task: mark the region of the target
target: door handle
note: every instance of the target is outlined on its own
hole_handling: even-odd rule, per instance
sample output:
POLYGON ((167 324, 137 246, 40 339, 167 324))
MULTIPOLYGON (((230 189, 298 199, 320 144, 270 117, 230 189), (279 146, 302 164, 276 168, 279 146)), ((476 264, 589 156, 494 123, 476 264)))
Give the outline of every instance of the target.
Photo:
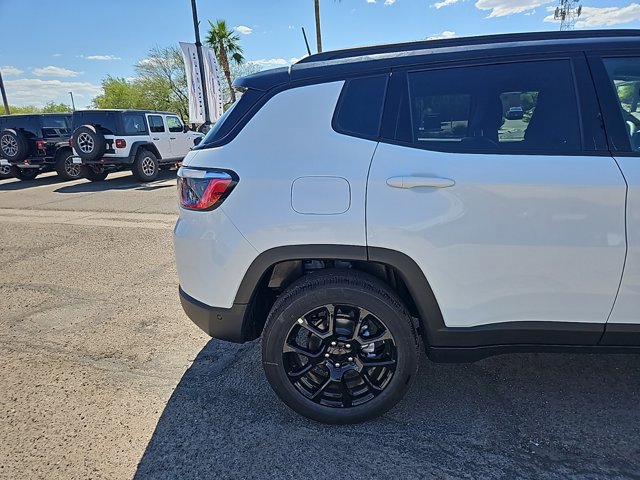
POLYGON ((158 141, 159 139, 160 138, 153 137, 154 142, 155 141, 158 141))
POLYGON ((170 137, 170 140, 174 140, 177 138, 175 137, 170 137))
POLYGON ((419 187, 445 188, 450 187, 455 185, 455 181, 450 179, 437 177, 419 176, 398 176, 388 178, 386 182, 389 186, 397 188, 409 189, 419 187))

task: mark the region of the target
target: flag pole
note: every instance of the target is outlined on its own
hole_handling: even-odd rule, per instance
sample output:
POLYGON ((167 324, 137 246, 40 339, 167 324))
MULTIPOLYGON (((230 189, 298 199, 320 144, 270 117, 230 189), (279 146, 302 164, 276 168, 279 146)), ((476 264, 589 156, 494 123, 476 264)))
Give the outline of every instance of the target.
POLYGON ((0 71, 0 91, 2 98, 4 106, 5 112, 8 115, 10 115, 10 111, 7 98, 3 80, 2 76, 0 71))
POLYGON ((199 64, 199 68, 204 105, 205 121, 205 126, 211 125, 208 99, 207 94, 207 90, 205 87, 205 74, 203 61, 202 46, 200 38, 198 17, 197 15, 196 0, 191 0, 195 35, 196 42, 195 42, 199 64))

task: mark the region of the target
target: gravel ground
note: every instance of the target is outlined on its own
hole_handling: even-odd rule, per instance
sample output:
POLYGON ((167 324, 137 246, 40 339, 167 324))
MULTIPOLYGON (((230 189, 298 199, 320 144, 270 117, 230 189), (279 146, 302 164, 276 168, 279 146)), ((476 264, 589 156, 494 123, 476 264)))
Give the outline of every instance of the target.
POLYGON ((142 185, 121 173, 99 185, 83 181, 60 183, 50 174, 31 182, 0 180, 0 479, 56 478, 155 479, 222 478, 505 478, 640 479, 640 355, 506 355, 464 365, 437 365, 423 358, 420 377, 406 399, 381 419, 358 426, 330 427, 307 421, 288 410, 270 390, 261 371, 259 342, 235 345, 210 340, 188 321, 179 304, 170 233, 176 218, 174 173, 169 172, 152 184, 142 185))

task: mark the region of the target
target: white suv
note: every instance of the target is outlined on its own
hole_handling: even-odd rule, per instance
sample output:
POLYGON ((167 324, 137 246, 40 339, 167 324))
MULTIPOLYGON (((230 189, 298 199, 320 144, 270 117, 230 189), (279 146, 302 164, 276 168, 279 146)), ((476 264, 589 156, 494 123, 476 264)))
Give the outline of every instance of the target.
POLYGON ((640 32, 620 31, 552 32, 431 41, 324 53, 308 57, 292 67, 246 77, 235 84, 245 94, 185 160, 179 172, 180 215, 174 235, 182 305, 190 318, 207 333, 224 341, 243 342, 262 336, 263 366, 272 388, 292 409, 314 420, 335 423, 358 422, 380 415, 401 399, 417 375, 420 343, 433 361, 469 361, 500 353, 529 351, 640 352, 640 114, 637 109, 640 87, 640 32), (522 108, 522 117, 505 114, 515 107, 522 108))
POLYGON ((104 180, 110 171, 130 169, 138 180, 145 182, 155 180, 161 168, 169 168, 178 164, 190 150, 203 138, 203 134, 189 130, 175 113, 137 110, 82 110, 73 112, 73 135, 72 140, 74 152, 73 162, 82 165, 82 174, 91 181, 104 180))

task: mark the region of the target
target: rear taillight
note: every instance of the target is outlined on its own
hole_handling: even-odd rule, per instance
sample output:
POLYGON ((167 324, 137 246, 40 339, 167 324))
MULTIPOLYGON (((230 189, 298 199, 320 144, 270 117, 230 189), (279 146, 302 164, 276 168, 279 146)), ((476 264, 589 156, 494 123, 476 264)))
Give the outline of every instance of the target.
POLYGON ((40 140, 36 140, 36 148, 40 150, 46 149, 46 141, 44 140, 38 139, 40 140))
POLYGON ((212 210, 218 207, 229 195, 239 180, 237 175, 233 172, 227 170, 190 168, 186 167, 181 167, 178 172, 178 192, 181 206, 186 209, 203 211, 204 210, 212 210))
POLYGON ((115 143, 116 148, 121 149, 126 148, 126 140, 124 139, 117 139, 116 138, 115 143))

